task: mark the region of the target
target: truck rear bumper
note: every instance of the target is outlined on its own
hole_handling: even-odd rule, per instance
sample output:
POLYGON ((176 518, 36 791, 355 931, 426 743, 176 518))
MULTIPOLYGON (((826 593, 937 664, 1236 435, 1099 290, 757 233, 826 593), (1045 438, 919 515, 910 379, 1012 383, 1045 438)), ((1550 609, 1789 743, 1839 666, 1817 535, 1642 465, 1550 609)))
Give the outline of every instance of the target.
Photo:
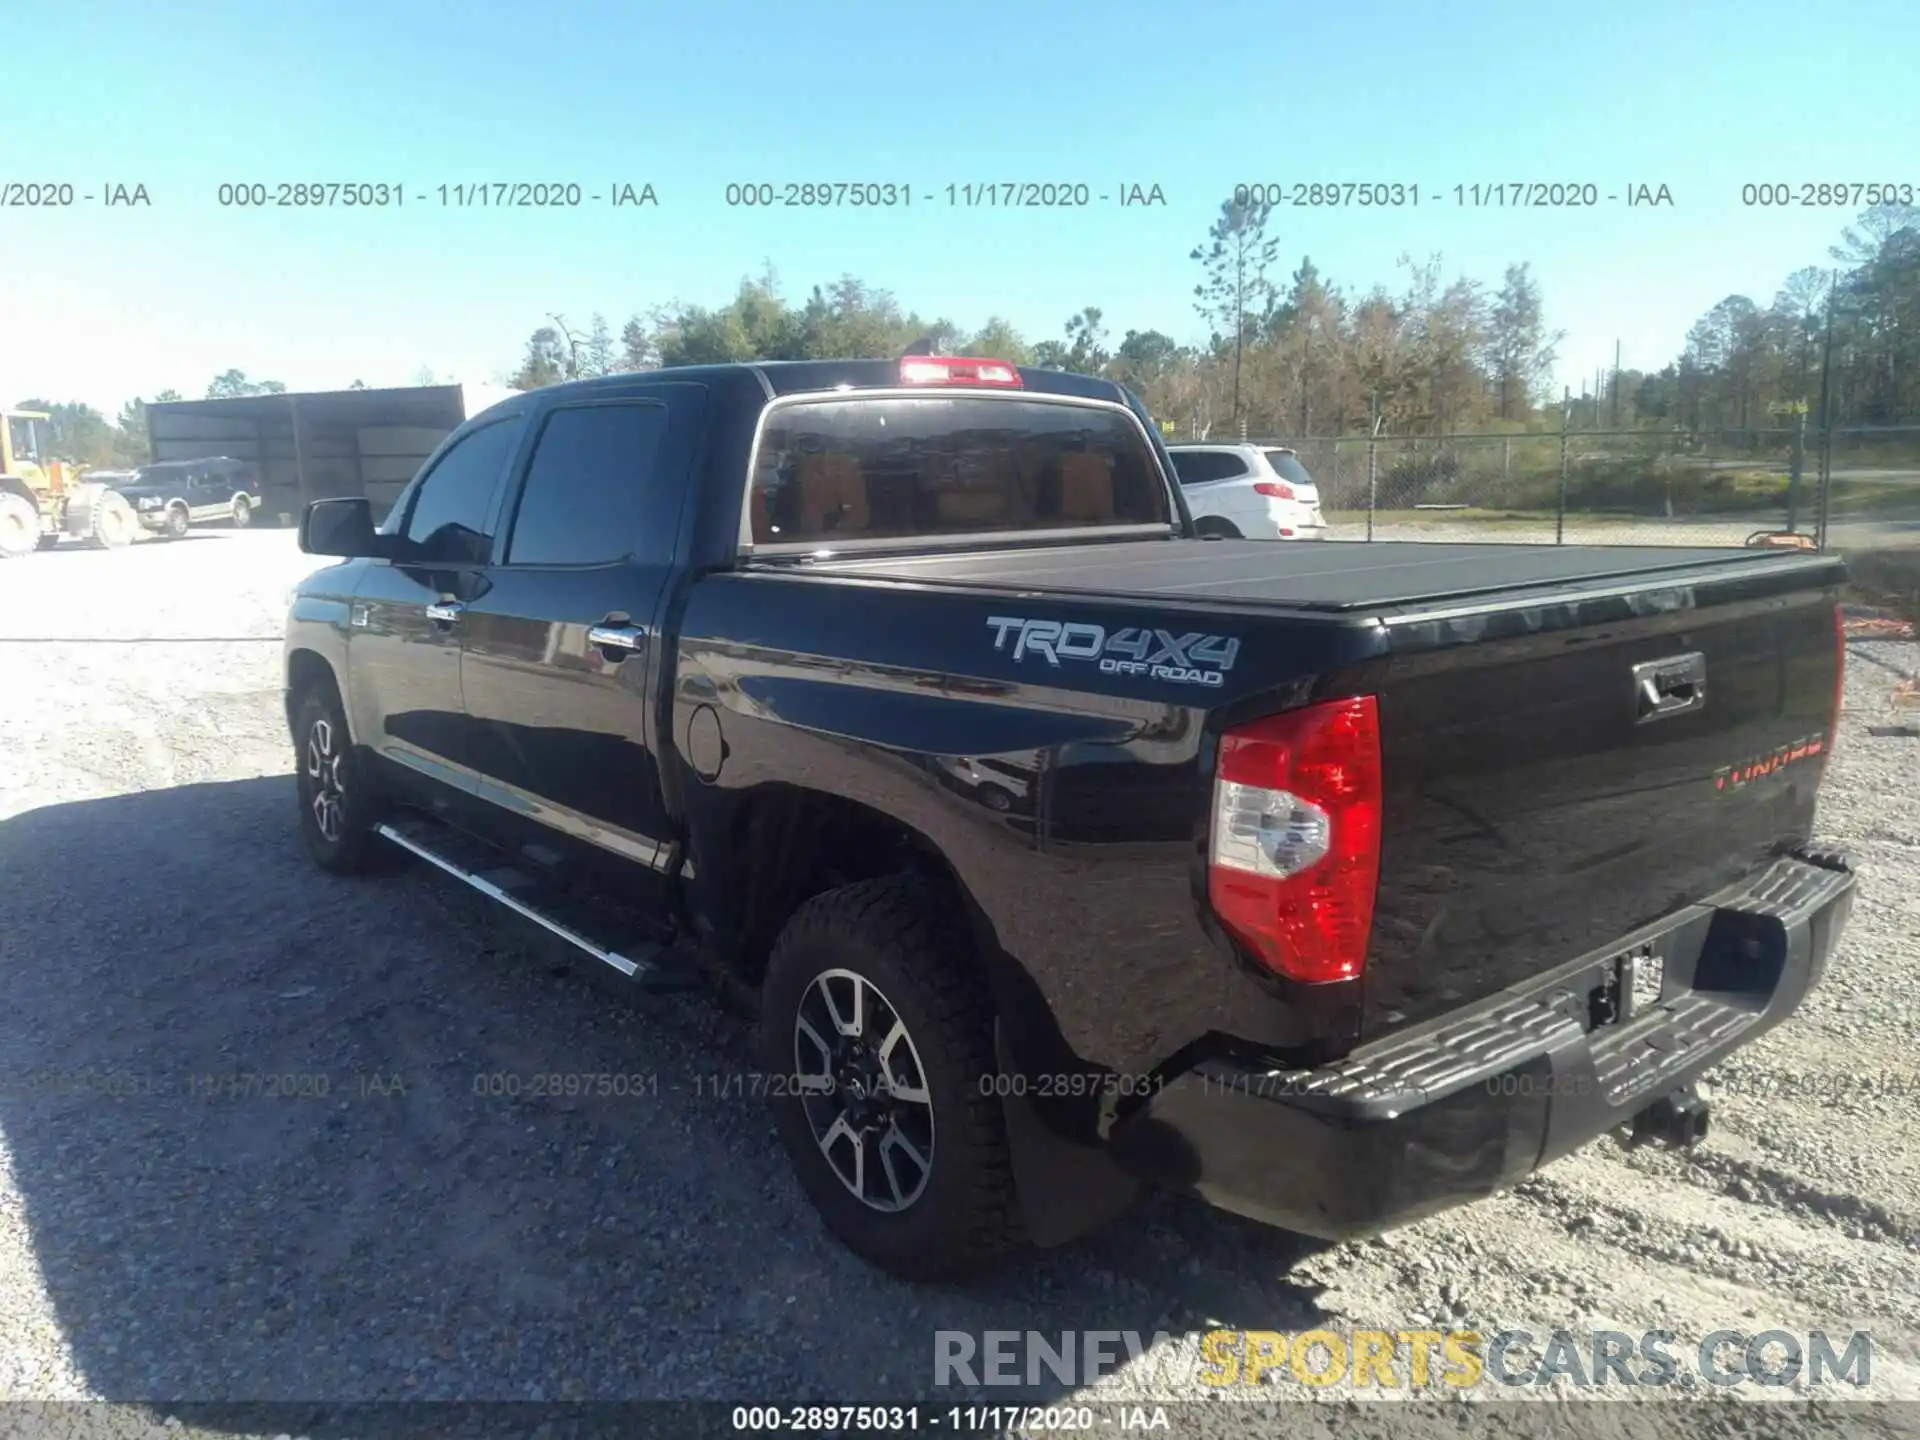
POLYGON ((1790 1014, 1822 975, 1850 911, 1855 880, 1843 856, 1811 850, 1781 857, 1757 879, 1551 975, 1355 1052, 1337 1064, 1314 1070, 1273 1071, 1209 1059, 1169 1081, 1145 1107, 1118 1120, 1107 1136, 1114 1159, 1137 1176, 1193 1189, 1219 1207, 1305 1234, 1336 1240, 1371 1234, 1486 1195, 1620 1126, 1790 1014), (1639 1010, 1606 1022, 1609 976, 1618 977, 1623 955, 1660 955, 1665 987, 1639 1010))

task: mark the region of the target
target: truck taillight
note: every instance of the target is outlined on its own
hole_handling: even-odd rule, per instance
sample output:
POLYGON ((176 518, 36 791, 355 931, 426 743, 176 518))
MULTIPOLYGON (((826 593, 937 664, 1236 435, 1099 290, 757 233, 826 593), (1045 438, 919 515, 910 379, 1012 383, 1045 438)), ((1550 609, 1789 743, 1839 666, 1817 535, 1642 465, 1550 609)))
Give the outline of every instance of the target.
POLYGON ((974 357, 938 356, 908 356, 901 360, 900 381, 907 385, 949 385, 1010 388, 1024 388, 1017 366, 1007 361, 974 357))
POLYGON ((1209 861, 1209 900, 1221 923, 1267 965, 1290 979, 1312 983, 1351 979, 1361 974, 1369 945, 1379 872, 1382 790, 1378 712, 1374 696, 1362 696, 1321 703, 1234 727, 1221 740, 1215 783, 1209 861))
POLYGON ((1259 481, 1253 486, 1256 493, 1266 496, 1286 500, 1295 499, 1295 492, 1291 486, 1284 482, 1272 481, 1259 481))

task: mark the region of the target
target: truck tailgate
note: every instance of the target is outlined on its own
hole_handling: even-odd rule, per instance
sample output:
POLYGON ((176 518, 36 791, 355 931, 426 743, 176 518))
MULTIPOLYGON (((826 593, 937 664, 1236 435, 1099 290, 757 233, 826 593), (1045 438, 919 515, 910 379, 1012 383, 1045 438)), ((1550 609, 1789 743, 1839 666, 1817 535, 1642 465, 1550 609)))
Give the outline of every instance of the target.
POLYGON ((1733 577, 1663 593, 1656 578, 1618 597, 1614 619, 1554 630, 1538 612, 1459 609, 1451 616, 1387 617, 1399 643, 1379 687, 1385 796, 1380 889, 1366 983, 1366 1031, 1370 1036, 1440 1013, 1608 944, 1757 872, 1776 848, 1808 839, 1835 718, 1840 650, 1831 568, 1811 567, 1800 588, 1760 595, 1733 577))

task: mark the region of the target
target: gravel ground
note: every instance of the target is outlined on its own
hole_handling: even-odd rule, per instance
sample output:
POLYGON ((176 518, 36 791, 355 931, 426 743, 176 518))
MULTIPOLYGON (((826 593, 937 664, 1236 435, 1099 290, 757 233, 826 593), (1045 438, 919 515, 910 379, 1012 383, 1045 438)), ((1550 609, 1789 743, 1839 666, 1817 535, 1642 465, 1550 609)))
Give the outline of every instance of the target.
MULTIPOLYGON (((1173 1196, 1156 1197, 1098 1236, 962 1290, 911 1288, 875 1275, 828 1240, 799 1193, 758 1101, 716 1094, 711 1078, 750 1068, 742 1026, 696 1000, 616 1001, 460 888, 417 870, 366 883, 322 876, 298 849, 275 642, 285 591, 309 565, 282 531, 143 543, 119 555, 59 549, 0 570, 0 1399, 181 1401, 718 1399, 762 1404, 932 1395, 934 1332, 1107 1330, 1169 1336, 1092 1393, 1096 1400, 1214 1399, 1171 1412, 1175 1433, 1272 1434, 1277 1421, 1243 1395, 1294 1400, 1310 1392, 1290 1380, 1222 1399, 1190 1374, 1206 1331, 1472 1327, 1677 1332, 1686 1347, 1714 1329, 1872 1332, 1872 1397, 1920 1398, 1920 1145, 1914 1125, 1920 1007, 1912 976, 1920 917, 1920 741, 1867 731, 1920 717, 1891 711, 1892 686, 1920 660, 1912 643, 1856 642, 1821 831, 1859 853, 1865 880, 1841 956, 1803 1014, 1718 1071, 1714 1132, 1693 1154, 1596 1144, 1503 1195, 1372 1242, 1320 1250, 1173 1196), (475 1077, 553 1072, 640 1076, 628 1096, 534 1101, 478 1096, 475 1077), (194 1077, 279 1076, 294 1095, 206 1090, 194 1077)), ((1461 1405, 1336 1406, 1346 1434, 1450 1427, 1461 1405)), ((1661 1410, 1665 1435, 1745 1434, 1752 1424, 1700 1399, 1661 1410)), ((1476 1433, 1540 1433, 1541 1409, 1475 1406, 1476 1433)), ((1621 1405, 1556 1406, 1565 1433, 1615 1433, 1621 1405)), ((1898 1426, 1898 1407, 1848 1424, 1898 1426)))

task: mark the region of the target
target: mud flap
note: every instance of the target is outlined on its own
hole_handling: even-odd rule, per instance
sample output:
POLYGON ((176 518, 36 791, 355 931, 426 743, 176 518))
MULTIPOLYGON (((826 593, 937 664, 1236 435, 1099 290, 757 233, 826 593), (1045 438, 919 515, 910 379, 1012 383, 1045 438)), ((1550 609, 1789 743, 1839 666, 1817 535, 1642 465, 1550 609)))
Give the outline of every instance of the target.
MULTIPOLYGON (((1129 1208, 1144 1187, 1138 1179, 1118 1167, 1104 1149, 1062 1138, 1041 1117, 1029 1096, 1009 1094, 1002 1098, 1013 1169, 1024 1224, 1031 1244, 1044 1249, 1064 1245, 1103 1226, 1129 1208)), ((996 1068, 1001 1075, 1019 1075, 1000 1021, 995 1022, 996 1068)))

